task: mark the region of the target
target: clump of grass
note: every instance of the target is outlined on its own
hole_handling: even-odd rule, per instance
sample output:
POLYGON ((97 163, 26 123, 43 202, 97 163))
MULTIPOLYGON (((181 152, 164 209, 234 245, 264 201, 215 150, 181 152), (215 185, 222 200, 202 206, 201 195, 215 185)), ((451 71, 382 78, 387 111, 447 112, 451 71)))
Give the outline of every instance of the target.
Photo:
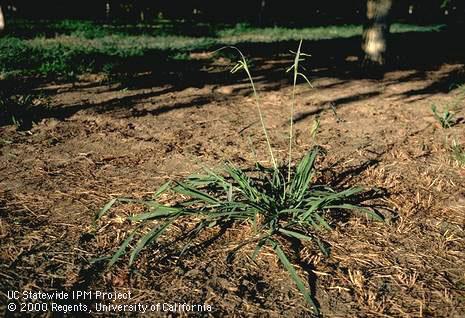
MULTIPOLYGON (((317 168, 315 164, 318 156, 322 151, 319 146, 315 146, 294 166, 290 161, 279 164, 274 156, 269 137, 263 118, 260 100, 251 75, 246 58, 238 49, 241 58, 231 72, 242 70, 246 73, 252 87, 260 120, 272 163, 271 167, 265 167, 257 162, 253 168, 242 169, 229 162, 218 172, 205 166, 203 173, 189 176, 183 181, 171 181, 163 185, 150 200, 114 199, 107 203, 97 215, 96 220, 100 219, 117 203, 137 202, 147 206, 144 213, 129 217, 135 226, 133 231, 129 234, 109 261, 109 266, 113 265, 124 255, 129 247, 132 249, 129 254, 129 266, 133 265, 140 252, 150 244, 159 241, 174 223, 193 218, 198 220, 196 227, 190 233, 190 238, 197 236, 204 230, 214 227, 226 227, 232 223, 250 224, 254 230, 252 236, 238 245, 229 255, 234 255, 239 249, 247 245, 255 245, 252 258, 256 258, 265 246, 272 249, 316 315, 320 312, 308 288, 285 252, 285 240, 293 240, 314 242, 324 254, 328 256, 328 251, 320 237, 320 231, 331 229, 331 220, 328 212, 332 210, 345 210, 354 212, 382 222, 382 216, 361 204, 361 195, 365 192, 363 188, 357 187, 337 190, 316 181, 317 168), (178 200, 176 204, 166 205, 159 203, 159 196, 167 193, 178 200)), ((301 60, 301 41, 293 64, 290 69, 294 75, 294 88, 297 84, 297 78, 304 77, 299 70, 299 64, 301 60)), ((293 107, 292 105, 289 156, 291 158, 293 138, 292 125, 293 107)), ((295 105, 295 93, 291 103, 295 105)))
POLYGON ((442 112, 437 109, 436 105, 432 105, 431 109, 433 114, 436 119, 440 124, 442 128, 449 128, 455 125, 456 121, 454 113, 450 112, 447 107, 442 111, 442 112))

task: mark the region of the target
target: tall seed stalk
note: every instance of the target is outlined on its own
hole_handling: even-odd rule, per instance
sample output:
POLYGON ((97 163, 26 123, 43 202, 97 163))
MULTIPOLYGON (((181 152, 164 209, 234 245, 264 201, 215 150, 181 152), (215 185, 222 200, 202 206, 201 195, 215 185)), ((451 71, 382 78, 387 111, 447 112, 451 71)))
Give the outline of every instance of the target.
POLYGON ((299 71, 299 63, 304 60, 301 56, 311 56, 301 52, 301 49, 303 40, 301 38, 298 48, 297 52, 290 51, 295 54, 294 63, 285 71, 288 72, 293 70, 293 86, 291 100, 290 126, 289 135, 289 140, 288 163, 288 176, 287 181, 289 185, 291 178, 292 149, 292 147, 294 136, 294 116, 296 101, 295 94, 296 96, 296 90, 297 80, 299 76, 300 76, 306 80, 308 84, 312 87, 311 83, 305 75, 299 71))
POLYGON ((250 72, 247 61, 241 51, 237 47, 230 46, 219 49, 220 50, 227 48, 231 48, 237 51, 241 58, 237 63, 231 70, 231 73, 235 73, 242 69, 246 72, 247 76, 253 90, 253 93, 260 120, 261 124, 266 140, 272 163, 275 170, 279 170, 278 169, 277 163, 272 149, 270 140, 269 135, 264 122, 263 114, 261 108, 261 103, 260 98, 257 92, 256 87, 250 72))

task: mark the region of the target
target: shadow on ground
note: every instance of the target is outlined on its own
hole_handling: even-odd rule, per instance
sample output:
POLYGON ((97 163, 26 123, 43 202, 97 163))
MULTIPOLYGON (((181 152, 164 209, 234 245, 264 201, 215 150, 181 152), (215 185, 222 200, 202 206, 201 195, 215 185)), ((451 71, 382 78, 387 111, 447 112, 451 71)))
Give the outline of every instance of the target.
MULTIPOLYGON (((138 92, 129 96, 117 97, 105 101, 94 103, 79 102, 73 105, 56 105, 50 108, 46 105, 17 105, 7 100, 11 105, 3 107, 0 125, 11 123, 11 118, 19 118, 22 129, 29 129, 33 122, 38 122, 45 118, 55 118, 63 120, 82 110, 94 110, 98 112, 109 112, 119 109, 131 109, 135 103, 156 96, 179 92, 188 88, 201 88, 207 85, 221 87, 239 84, 246 84, 243 74, 229 74, 233 55, 228 53, 222 58, 218 55, 196 59, 194 51, 189 60, 178 60, 171 58, 173 52, 163 51, 151 51, 137 58, 119 59, 113 75, 105 91, 119 90, 123 89, 138 92), (164 87, 160 90, 153 90, 154 87, 164 87)), ((317 88, 320 90, 341 86, 355 79, 367 79, 378 81, 384 87, 407 81, 424 79, 428 72, 438 70, 443 64, 465 64, 465 43, 459 40, 460 31, 456 28, 437 32, 414 32, 395 34, 391 35, 389 63, 383 71, 371 73, 361 67, 360 37, 356 37, 313 41, 304 41, 304 51, 313 54, 305 63, 306 73, 310 79, 314 78, 331 77, 339 81, 317 88), (413 71, 406 76, 392 80, 383 78, 384 72, 403 70, 413 71)), ((275 90, 290 84, 290 77, 283 72, 291 62, 292 55, 285 53, 296 46, 296 40, 270 43, 249 42, 236 44, 249 58, 257 85, 264 91, 275 90)), ((401 99, 415 98, 420 99, 439 93, 445 93, 465 82, 465 69, 453 69, 425 87, 413 88, 394 97, 401 99)), ((44 83, 50 83, 50 79, 2 80, 1 87, 4 96, 15 94, 27 94, 35 89, 44 94, 56 94, 57 90, 49 89, 43 90, 44 83)), ((194 98, 189 102, 151 111, 131 111, 132 116, 156 115, 180 108, 200 107, 210 102, 213 98, 207 96, 194 98)), ((380 91, 360 93, 326 102, 337 108, 358 101, 378 96, 380 91)), ((101 82, 93 82, 88 84, 71 85, 69 90, 106 86, 101 82)), ((251 94, 250 89, 243 89, 233 94, 246 95, 251 94)), ((319 110, 313 110, 301 115, 301 119, 319 112, 319 110)), ((105 56, 100 56, 98 60, 105 60, 105 56)))

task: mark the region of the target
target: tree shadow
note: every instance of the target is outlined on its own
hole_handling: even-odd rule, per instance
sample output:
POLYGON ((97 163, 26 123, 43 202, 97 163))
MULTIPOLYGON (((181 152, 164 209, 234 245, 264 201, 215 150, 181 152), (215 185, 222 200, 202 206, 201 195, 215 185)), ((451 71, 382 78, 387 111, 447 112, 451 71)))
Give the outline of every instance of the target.
MULTIPOLYGON (((346 188, 352 183, 353 179, 372 167, 376 167, 381 161, 382 156, 386 154, 388 150, 382 152, 377 154, 376 158, 368 160, 338 172, 332 174, 332 169, 338 165, 341 164, 342 160, 337 161, 330 166, 322 170, 322 175, 328 175, 321 183, 326 184, 333 188, 346 188)), ((376 199, 386 198, 390 196, 390 194, 386 188, 373 188, 372 189, 362 192, 354 198, 353 203, 360 206, 372 209, 387 219, 392 220, 397 219, 397 212, 387 205, 379 203, 376 199), (381 214, 380 210, 386 212, 381 214), (367 204, 364 202, 370 202, 367 204)), ((331 218, 337 222, 347 223, 352 215, 346 211, 338 209, 331 212, 331 218)))
POLYGON ((407 91, 396 96, 400 99, 404 99, 409 98, 408 102, 417 101, 428 97, 435 94, 448 93, 452 90, 460 86, 465 83, 465 68, 461 70, 455 69, 443 75, 436 80, 430 84, 424 87, 407 91))
POLYGON ((309 111, 297 113, 294 118, 295 122, 298 122, 303 120, 310 116, 317 115, 327 109, 332 108, 336 108, 344 106, 349 105, 354 102, 365 100, 378 96, 382 93, 378 91, 373 92, 362 93, 334 99, 329 101, 325 101, 321 102, 314 106, 316 109, 309 111))
MULTIPOLYGON (((341 172, 337 172, 336 174, 331 175, 330 180, 330 185, 333 187, 340 187, 345 185, 350 182, 351 178, 358 175, 372 167, 376 166, 381 162, 379 158, 385 153, 378 154, 378 158, 368 160, 358 165, 353 166, 348 168, 341 172)), ((322 171, 324 172, 331 172, 331 168, 335 165, 339 164, 341 162, 337 162, 332 166, 322 171)))

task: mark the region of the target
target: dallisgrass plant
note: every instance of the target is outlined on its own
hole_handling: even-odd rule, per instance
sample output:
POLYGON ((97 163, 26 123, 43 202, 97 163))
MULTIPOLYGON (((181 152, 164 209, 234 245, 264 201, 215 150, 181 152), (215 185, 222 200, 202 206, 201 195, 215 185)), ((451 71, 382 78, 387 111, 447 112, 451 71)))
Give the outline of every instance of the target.
MULTIPOLYGON (((246 73, 252 87, 260 120, 270 155, 271 167, 265 167, 257 162, 255 166, 246 170, 240 168, 228 161, 219 172, 204 166, 203 173, 189 176, 183 181, 170 181, 163 185, 150 200, 138 200, 115 198, 108 202, 96 216, 96 221, 107 213, 115 204, 133 202, 144 204, 146 208, 145 213, 130 216, 129 220, 136 225, 111 258, 108 265, 113 266, 130 248, 129 263, 130 267, 145 247, 156 242, 162 238, 173 224, 187 218, 194 218, 199 221, 190 235, 194 237, 204 230, 214 227, 226 227, 232 223, 251 224, 254 234, 236 247, 229 255, 233 255, 244 246, 254 244, 253 260, 265 246, 272 249, 315 314, 319 315, 319 310, 309 290, 285 251, 284 242, 288 240, 308 241, 316 243, 323 253, 328 255, 328 250, 319 235, 319 231, 331 229, 331 221, 328 217, 330 210, 348 210, 364 215, 372 219, 382 221, 382 216, 360 204, 359 196, 365 191, 359 187, 348 188, 338 191, 315 181, 316 170, 315 163, 322 149, 316 145, 294 166, 290 163, 293 139, 292 126, 290 133, 289 160, 279 166, 274 155, 262 113, 261 104, 245 56, 235 47, 241 58, 231 72, 242 70, 246 73), (179 199, 176 204, 166 205, 159 203, 159 197, 164 193, 179 199)), ((294 90, 291 105, 295 104, 295 89, 298 77, 306 78, 299 70, 299 63, 302 59, 301 40, 292 67, 294 78, 294 90)), ((291 124, 294 108, 292 106, 291 113, 291 124)))

